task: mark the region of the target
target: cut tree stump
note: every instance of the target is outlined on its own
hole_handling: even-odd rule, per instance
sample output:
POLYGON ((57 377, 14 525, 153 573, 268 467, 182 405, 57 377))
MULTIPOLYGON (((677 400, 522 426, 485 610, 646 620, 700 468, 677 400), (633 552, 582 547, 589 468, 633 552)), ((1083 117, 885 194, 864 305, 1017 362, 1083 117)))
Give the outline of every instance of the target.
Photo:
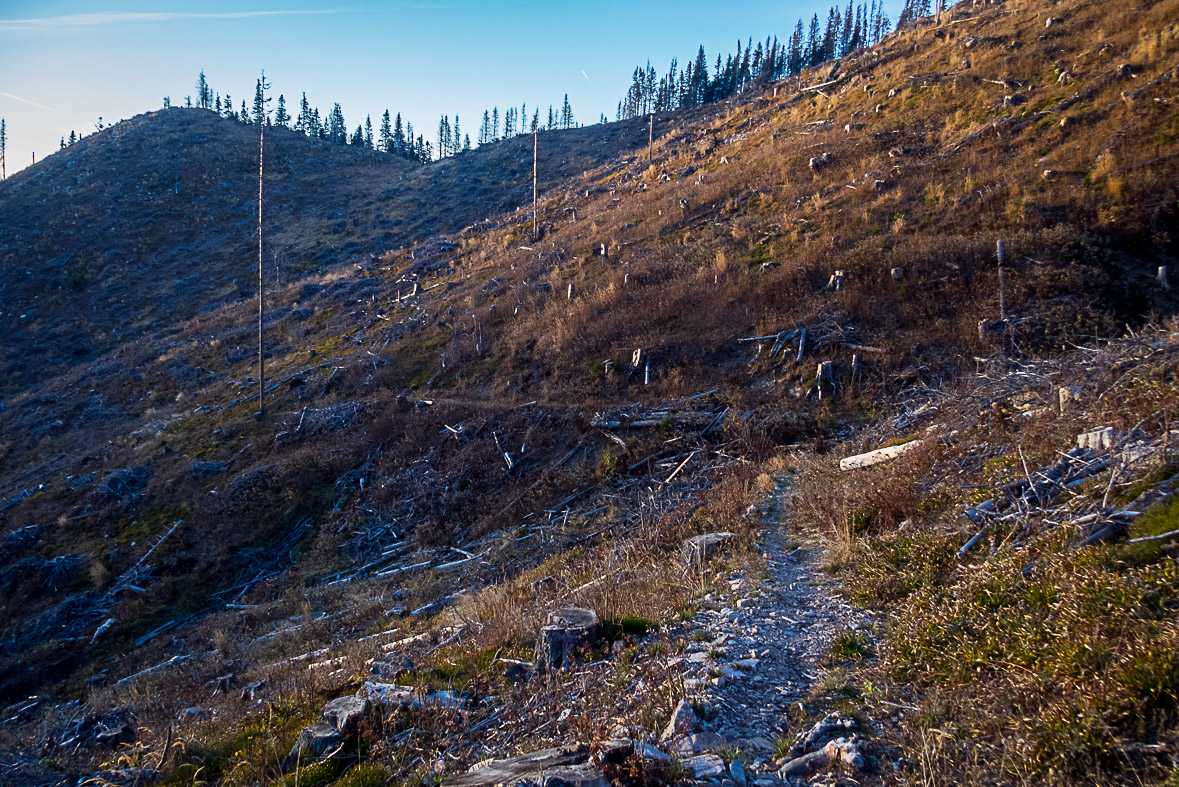
POLYGON ((534 661, 536 674, 542 674, 550 670, 559 670, 573 662, 576 652, 580 649, 596 643, 601 636, 601 625, 598 615, 593 610, 573 607, 566 607, 550 613, 547 625, 541 629, 535 646, 534 661))
POLYGON ((681 553, 685 564, 689 567, 697 567, 708 561, 725 543, 735 536, 730 532, 714 532, 685 539, 681 546, 681 553))

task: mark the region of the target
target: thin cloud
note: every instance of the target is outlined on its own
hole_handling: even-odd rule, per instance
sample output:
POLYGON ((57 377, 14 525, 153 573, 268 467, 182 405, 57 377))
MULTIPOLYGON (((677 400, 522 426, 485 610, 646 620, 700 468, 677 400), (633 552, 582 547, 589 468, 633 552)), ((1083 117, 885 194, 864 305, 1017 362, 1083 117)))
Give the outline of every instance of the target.
POLYGON ((318 15, 339 13, 339 9, 323 10, 285 10, 208 13, 192 12, 106 12, 23 19, 0 19, 0 32, 15 31, 26 31, 49 32, 114 24, 192 20, 209 20, 242 19, 273 16, 318 15))
POLYGON ((588 76, 588 75, 584 69, 583 70, 582 68, 581 73, 586 80, 591 86, 592 82, 588 76))
POLYGON ((69 114, 41 104, 11 94, 6 92, 0 91, 0 96, 8 98, 34 107, 72 119, 78 119, 69 114))

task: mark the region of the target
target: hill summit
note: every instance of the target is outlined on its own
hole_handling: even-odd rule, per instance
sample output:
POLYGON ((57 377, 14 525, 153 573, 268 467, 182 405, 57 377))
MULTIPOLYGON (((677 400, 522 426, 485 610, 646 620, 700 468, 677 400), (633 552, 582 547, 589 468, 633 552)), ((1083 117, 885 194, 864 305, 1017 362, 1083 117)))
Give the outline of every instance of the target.
POLYGON ((530 785, 554 775, 577 785, 806 783, 1169 784, 1179 696, 1174 420, 1179 404, 1175 277, 1179 0, 1118 4, 1016 1, 946 8, 823 67, 687 111, 537 136, 542 187, 536 215, 529 210, 532 139, 516 138, 420 167, 276 133, 263 237, 280 260, 264 313, 266 387, 259 380, 252 237, 256 137, 198 110, 156 112, 93 136, 1 185, 6 396, 0 408, 0 604, 1 743, 12 779, 26 782, 530 785))

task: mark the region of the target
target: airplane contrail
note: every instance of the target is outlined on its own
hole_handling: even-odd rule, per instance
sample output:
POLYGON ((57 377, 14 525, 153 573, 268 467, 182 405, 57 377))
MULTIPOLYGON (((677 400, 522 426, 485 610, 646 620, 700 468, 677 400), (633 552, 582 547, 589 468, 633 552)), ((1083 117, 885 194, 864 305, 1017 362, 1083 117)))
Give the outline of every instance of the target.
POLYGON ((6 92, 0 91, 0 96, 8 98, 31 106, 75 120, 78 119, 74 116, 69 114, 41 104, 11 94, 6 92))
POLYGON ((591 84, 592 86, 592 82, 583 68, 581 72, 583 76, 586 79, 587 83, 591 84))
POLYGON ((259 17, 293 15, 317 15, 339 13, 338 9, 322 10, 285 10, 206 13, 198 12, 105 12, 22 19, 0 19, 0 31, 47 31, 130 22, 156 22, 182 20, 243 19, 259 17))

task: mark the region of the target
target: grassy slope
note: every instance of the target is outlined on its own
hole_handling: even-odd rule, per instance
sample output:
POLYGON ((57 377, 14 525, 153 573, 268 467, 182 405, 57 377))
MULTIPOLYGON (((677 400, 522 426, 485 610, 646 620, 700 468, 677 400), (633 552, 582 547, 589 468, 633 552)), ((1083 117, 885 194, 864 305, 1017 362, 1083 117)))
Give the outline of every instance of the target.
MULTIPOLYGON (((36 539, 9 538, 7 583, 28 598, 6 625, 5 681, 12 692, 62 677, 73 692, 102 656, 123 674, 206 640, 211 630, 178 628, 186 639, 134 649, 135 638, 172 619, 212 610, 212 594, 271 571, 281 571, 245 597, 265 612, 209 619, 243 643, 299 606, 300 587, 369 557, 361 535, 378 518, 428 546, 504 533, 590 483, 603 479, 632 495, 615 471, 659 448, 659 439, 631 438, 624 454, 586 422, 595 410, 720 388, 723 402, 768 416, 760 434, 737 422, 723 437, 746 450, 870 421, 900 389, 948 380, 992 347, 979 341, 975 323, 996 313, 993 240, 1007 239, 1017 352, 1054 352, 1077 338, 1109 335, 1174 301, 1149 283, 1157 265, 1175 252, 1175 81, 1148 84, 1175 63, 1177 3, 1160 2, 1135 8, 1063 2, 1050 11, 1064 21, 1045 30, 1046 8, 1034 3, 954 10, 940 29, 927 22, 840 64, 840 82, 823 95, 782 84, 695 115, 664 117, 651 163, 643 152, 574 161, 563 145, 602 131, 542 136, 542 156, 586 172, 555 185, 541 204, 542 240, 533 241, 524 215, 505 214, 434 243, 302 279, 275 292, 271 317, 271 421, 253 420, 250 303, 229 303, 132 342, 9 400, 0 418, 0 460, 8 470, 5 495, 46 482, 50 486, 5 511, 7 533, 33 525, 36 539), (187 523, 159 549, 152 593, 121 601, 115 626, 95 646, 87 643, 103 615, 91 603, 179 518, 187 523), (802 397, 819 358, 849 367, 851 343, 876 346, 856 394, 817 404, 802 397), (807 357, 772 369, 733 339, 810 326, 807 357), (606 358, 622 370, 636 347, 651 353, 654 381, 601 372, 606 358), (493 437, 530 448, 519 470, 505 472, 493 437), (79 555, 69 583, 48 580, 46 557, 79 555), (145 467, 138 490, 112 489, 110 470, 145 467), (427 411, 397 404, 403 391, 453 400, 427 411), (318 420, 314 436, 291 438, 306 409, 318 420), (824 289, 835 268, 848 272, 839 294, 824 289), (828 150, 833 163, 813 174, 807 159, 828 150), (459 442, 443 428, 459 422, 472 437, 459 442), (1136 77, 1117 76, 1121 63, 1133 64, 1136 77), (1074 81, 1059 85, 1056 62, 1074 81), (542 412, 512 406, 535 399, 542 412), (399 303, 416 280, 420 295, 399 303), (592 253, 605 242, 609 261, 592 253)), ((564 548, 577 534, 537 549, 503 538, 494 562, 462 583, 494 579, 564 548)), ((378 583, 374 604, 425 602, 457 586, 452 578, 432 584, 378 583)), ((620 508, 570 528, 625 527, 630 510, 620 508)), ((501 178, 524 157, 520 140, 504 147, 501 178)), ((463 161, 414 170, 425 185, 463 161)), ((299 233, 316 222, 291 221, 283 232, 299 233)), ((343 603, 312 594, 313 604, 343 603)))
MULTIPOLYGON (((220 119, 209 111, 176 109, 143 114, 98 132, 0 183, 0 328, 6 335, 0 375, 0 392, 11 395, 78 361, 92 359, 122 343, 191 317, 200 310, 253 295, 256 266, 257 129, 220 119)), ((424 167, 390 156, 335 145, 272 128, 266 146, 265 225, 267 274, 280 284, 471 224, 530 201, 531 139, 514 139, 424 167)), ((645 140, 637 122, 564 133, 560 158, 546 150, 540 186, 544 189, 645 140)))

